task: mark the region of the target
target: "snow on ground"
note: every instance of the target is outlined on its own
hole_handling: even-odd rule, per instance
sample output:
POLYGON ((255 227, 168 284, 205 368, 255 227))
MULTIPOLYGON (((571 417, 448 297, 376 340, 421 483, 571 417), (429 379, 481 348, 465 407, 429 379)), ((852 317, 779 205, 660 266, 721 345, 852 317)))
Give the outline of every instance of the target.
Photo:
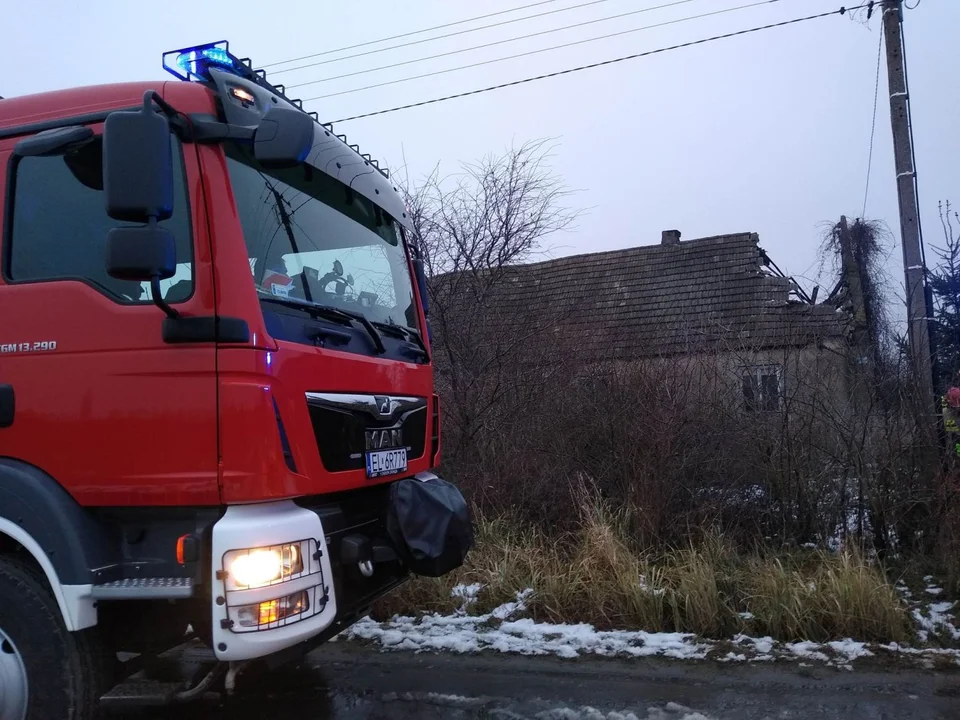
POLYGON ((919 628, 918 634, 922 641, 927 641, 931 633, 941 634, 948 638, 956 640, 960 639, 960 630, 953 624, 954 616, 948 613, 955 608, 956 603, 945 601, 931 604, 925 607, 917 606, 912 609, 912 615, 919 628))
POLYGON ((919 639, 923 642, 927 642, 932 634, 947 640, 960 640, 960 629, 957 628, 955 614, 956 603, 948 601, 931 602, 932 598, 936 598, 944 592, 942 588, 936 585, 934 576, 924 576, 925 585, 924 593, 933 597, 915 599, 913 594, 901 581, 896 586, 896 590, 910 607, 911 615, 917 625, 917 632, 919 639))
POLYGON ((425 650, 467 653, 487 650, 528 655, 553 655, 564 658, 572 658, 587 654, 606 656, 640 657, 657 656, 685 659, 704 659, 711 646, 695 641, 694 635, 685 633, 650 633, 643 631, 598 631, 590 624, 563 624, 537 623, 528 618, 516 618, 525 608, 533 590, 526 590, 517 594, 516 600, 497 607, 490 613, 473 616, 460 613, 446 616, 431 614, 419 618, 399 616, 381 624, 365 617, 343 633, 345 637, 376 641, 385 649, 421 651, 425 650))
MULTIPOLYGON (((478 584, 456 586, 450 594, 461 601, 461 607, 452 615, 428 614, 421 617, 398 616, 381 623, 366 617, 341 633, 338 638, 376 642, 384 650, 472 653, 486 651, 527 655, 550 655, 562 658, 574 658, 587 655, 610 657, 659 657, 692 660, 714 659, 723 662, 759 662, 781 660, 824 663, 838 668, 852 669, 852 661, 886 652, 915 657, 930 665, 935 657, 948 658, 960 666, 960 648, 917 648, 894 643, 870 645, 850 639, 825 643, 807 642, 781 643, 769 637, 758 638, 740 634, 725 643, 703 640, 690 633, 598 630, 589 624, 566 624, 540 623, 522 616, 533 593, 531 589, 518 592, 515 599, 485 614, 469 615, 466 608, 474 603, 482 587, 478 584)), ((911 602, 911 612, 918 626, 918 637, 926 643, 932 633, 943 639, 960 640, 953 613, 956 603, 947 601, 924 604, 911 602)), ((909 590, 898 586, 905 599, 909 600, 909 590)))
POLYGON ((605 711, 589 706, 575 707, 552 707, 544 701, 542 709, 525 710, 501 707, 496 697, 472 697, 438 693, 406 692, 402 693, 389 693, 380 698, 385 702, 394 702, 401 701, 427 703, 433 705, 461 710, 473 710, 484 709, 484 717, 499 718, 506 720, 711 720, 713 719, 683 705, 673 702, 669 702, 662 706, 649 706, 638 714, 635 710, 605 711))
POLYGON ((541 712, 535 715, 536 720, 712 720, 708 717, 684 706, 672 702, 661 708, 653 706, 647 708, 645 715, 639 716, 632 711, 616 712, 605 712, 589 707, 575 709, 571 708, 557 708, 541 712))

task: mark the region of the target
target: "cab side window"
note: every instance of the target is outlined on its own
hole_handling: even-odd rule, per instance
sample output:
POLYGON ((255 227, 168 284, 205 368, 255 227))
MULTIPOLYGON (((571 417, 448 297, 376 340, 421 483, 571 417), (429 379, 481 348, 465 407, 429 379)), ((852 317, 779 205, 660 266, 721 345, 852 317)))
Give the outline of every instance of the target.
MULTIPOLYGON (((114 279, 106 273, 106 250, 107 234, 111 228, 127 224, 112 219, 106 214, 103 192, 102 159, 102 140, 98 137, 63 156, 14 158, 12 217, 4 261, 4 275, 11 282, 34 282, 70 279, 84 281, 118 303, 151 303, 149 284, 114 279)), ((192 295, 194 282, 191 228, 182 152, 179 141, 174 137, 174 211, 172 217, 162 223, 175 237, 178 267, 176 276, 161 283, 161 291, 168 302, 182 302, 192 295)))

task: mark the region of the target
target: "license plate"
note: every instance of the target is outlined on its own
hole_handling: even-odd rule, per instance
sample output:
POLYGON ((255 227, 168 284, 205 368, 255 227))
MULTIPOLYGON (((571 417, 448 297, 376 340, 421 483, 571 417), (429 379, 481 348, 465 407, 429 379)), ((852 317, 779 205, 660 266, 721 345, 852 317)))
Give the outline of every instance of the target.
POLYGON ((407 471, 407 453, 406 448, 400 448, 366 452, 366 473, 368 478, 374 478, 403 472, 407 471))

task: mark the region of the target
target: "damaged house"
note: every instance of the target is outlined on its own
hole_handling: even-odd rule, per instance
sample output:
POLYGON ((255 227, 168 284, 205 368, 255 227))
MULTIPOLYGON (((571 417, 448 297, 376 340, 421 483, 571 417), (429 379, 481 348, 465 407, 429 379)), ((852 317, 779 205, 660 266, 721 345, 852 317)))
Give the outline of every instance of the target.
MULTIPOLYGON (((848 315, 842 308, 838 291, 818 303, 778 270, 759 245, 756 233, 740 233, 681 241, 679 231, 663 231, 661 244, 570 256, 548 261, 496 269, 496 278, 476 274, 464 285, 463 274, 442 276, 431 280, 432 293, 448 317, 438 330, 457 326, 468 317, 471 330, 491 336, 517 338, 516 346, 528 345, 522 365, 546 364, 561 356, 574 358, 580 368, 655 360, 679 362, 682 358, 710 357, 714 366, 718 357, 747 410, 777 411, 793 380, 801 375, 832 383, 831 393, 843 392, 848 315)), ((457 357, 456 348, 438 360, 438 372, 457 357)), ((471 362, 479 350, 464 347, 463 363, 471 362)))

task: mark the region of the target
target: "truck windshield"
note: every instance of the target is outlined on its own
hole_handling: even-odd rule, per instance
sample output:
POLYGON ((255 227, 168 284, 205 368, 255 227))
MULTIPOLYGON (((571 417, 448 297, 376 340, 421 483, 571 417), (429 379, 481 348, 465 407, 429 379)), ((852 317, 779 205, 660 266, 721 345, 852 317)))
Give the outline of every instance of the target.
POLYGON ((254 280, 260 295, 285 298, 361 314, 371 322, 417 328, 413 291, 405 250, 397 223, 375 204, 309 164, 281 170, 260 167, 249 148, 235 143, 226 143, 227 163, 254 280))

